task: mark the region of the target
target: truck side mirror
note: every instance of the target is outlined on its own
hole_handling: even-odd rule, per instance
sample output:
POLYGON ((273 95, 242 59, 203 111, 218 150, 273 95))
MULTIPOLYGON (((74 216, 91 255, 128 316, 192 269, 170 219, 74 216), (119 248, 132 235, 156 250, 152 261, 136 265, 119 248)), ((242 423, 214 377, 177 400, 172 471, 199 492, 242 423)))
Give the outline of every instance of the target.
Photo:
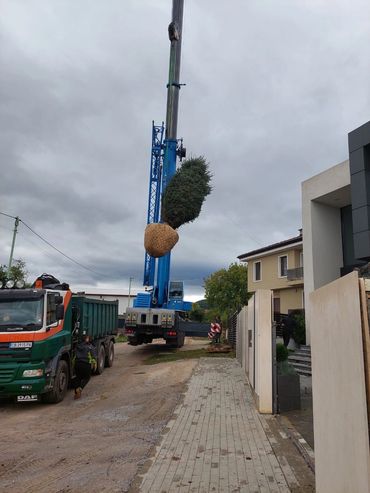
POLYGON ((60 304, 59 303, 56 307, 56 319, 59 320, 63 320, 64 318, 64 305, 60 304))

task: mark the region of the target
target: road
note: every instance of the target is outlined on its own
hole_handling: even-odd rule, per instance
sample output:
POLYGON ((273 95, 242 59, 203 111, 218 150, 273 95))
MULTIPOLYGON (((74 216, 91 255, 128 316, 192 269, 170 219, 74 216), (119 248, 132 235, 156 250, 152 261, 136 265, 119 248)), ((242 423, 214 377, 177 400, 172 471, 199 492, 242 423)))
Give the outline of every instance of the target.
MULTIPOLYGON (((80 400, 74 402, 72 390, 61 404, 45 405, 37 403, 16 404, 11 401, 0 401, 1 444, 0 461, 0 491, 36 493, 99 492, 127 492, 139 468, 151 454, 185 389, 185 384, 197 362, 196 360, 182 361, 151 366, 143 365, 143 361, 154 352, 167 349, 153 344, 136 347, 116 343, 116 355, 113 367, 105 370, 103 374, 91 379, 80 400)), ((186 347, 192 344, 191 339, 186 341, 186 347)))

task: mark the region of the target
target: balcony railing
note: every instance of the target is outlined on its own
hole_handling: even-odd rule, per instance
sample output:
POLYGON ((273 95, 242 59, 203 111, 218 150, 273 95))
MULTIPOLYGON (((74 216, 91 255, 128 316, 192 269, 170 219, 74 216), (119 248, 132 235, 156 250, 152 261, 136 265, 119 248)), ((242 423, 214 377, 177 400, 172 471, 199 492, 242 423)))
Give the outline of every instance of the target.
POLYGON ((287 280, 289 281, 302 280, 303 278, 303 267, 297 267, 299 268, 288 269, 287 272, 287 280))

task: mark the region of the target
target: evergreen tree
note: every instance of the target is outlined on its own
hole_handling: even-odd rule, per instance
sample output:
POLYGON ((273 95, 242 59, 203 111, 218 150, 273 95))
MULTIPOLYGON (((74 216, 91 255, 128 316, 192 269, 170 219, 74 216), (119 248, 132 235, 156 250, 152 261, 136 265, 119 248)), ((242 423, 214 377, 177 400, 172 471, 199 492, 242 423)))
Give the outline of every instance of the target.
POLYGON ((204 199, 211 191, 210 181, 211 177, 206 160, 202 157, 187 159, 177 171, 166 188, 162 200, 162 209, 161 214, 162 220, 175 229, 186 223, 191 222, 199 216, 204 199))

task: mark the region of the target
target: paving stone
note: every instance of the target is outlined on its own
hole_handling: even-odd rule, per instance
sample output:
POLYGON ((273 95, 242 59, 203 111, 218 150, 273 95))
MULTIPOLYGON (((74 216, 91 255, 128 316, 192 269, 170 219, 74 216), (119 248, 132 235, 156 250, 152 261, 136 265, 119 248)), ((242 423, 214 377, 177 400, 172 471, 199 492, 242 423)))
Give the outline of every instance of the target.
POLYGON ((176 410, 174 418, 168 423, 168 431, 157 448, 152 464, 142 479, 140 492, 165 493, 178 492, 183 493, 244 492, 249 493, 303 491, 295 474, 284 456, 276 456, 273 448, 276 444, 276 436, 271 430, 268 423, 269 418, 259 414, 256 410, 252 394, 241 369, 237 361, 229 358, 201 359, 190 380, 183 401, 176 410))

